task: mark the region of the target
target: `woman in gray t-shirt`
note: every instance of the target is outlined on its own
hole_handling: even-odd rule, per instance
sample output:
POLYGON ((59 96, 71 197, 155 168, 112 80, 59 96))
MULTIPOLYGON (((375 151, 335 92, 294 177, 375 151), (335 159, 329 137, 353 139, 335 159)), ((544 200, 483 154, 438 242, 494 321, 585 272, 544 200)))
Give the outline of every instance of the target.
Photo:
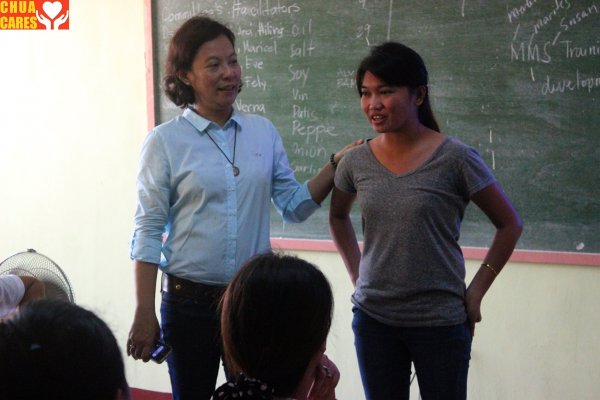
POLYGON ((475 324, 481 320, 480 307, 483 296, 509 258, 522 231, 522 223, 511 203, 477 152, 472 148, 440 132, 429 103, 426 68, 420 56, 413 50, 399 43, 388 42, 374 48, 358 67, 357 88, 361 97, 361 107, 377 136, 347 154, 338 166, 330 213, 331 232, 355 286, 353 330, 361 375, 367 399, 409 399, 411 363, 415 365, 421 394, 424 399, 465 399, 472 337, 475 324), (458 240, 465 209, 471 199, 487 216, 497 231, 483 263, 467 289, 464 262, 458 240), (359 204, 363 221, 364 247, 361 255, 349 214, 355 199, 359 204))

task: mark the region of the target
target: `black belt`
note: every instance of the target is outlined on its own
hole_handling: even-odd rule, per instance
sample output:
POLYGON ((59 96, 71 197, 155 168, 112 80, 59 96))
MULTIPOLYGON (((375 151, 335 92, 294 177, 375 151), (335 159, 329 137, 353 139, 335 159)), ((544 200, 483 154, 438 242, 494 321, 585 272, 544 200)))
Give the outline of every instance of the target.
POLYGON ((162 273, 161 291, 173 294, 192 299, 207 299, 219 302, 226 288, 226 286, 209 285, 188 280, 164 273, 162 273))

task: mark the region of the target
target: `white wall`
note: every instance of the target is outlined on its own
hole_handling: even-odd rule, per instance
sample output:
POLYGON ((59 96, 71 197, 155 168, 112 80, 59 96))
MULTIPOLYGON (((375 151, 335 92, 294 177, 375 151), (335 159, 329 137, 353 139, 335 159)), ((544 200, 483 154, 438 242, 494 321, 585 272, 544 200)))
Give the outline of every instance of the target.
MULTIPOLYGON (((134 183, 138 152, 146 130, 144 36, 143 6, 141 1, 106 0, 101 2, 71 1, 70 31, 0 31, 2 89, 0 95, 0 259, 31 247, 49 256, 63 268, 73 283, 78 303, 94 310, 110 324, 121 344, 125 343, 133 312, 133 278, 127 251, 134 209, 134 183)), ((484 301, 484 319, 477 329, 473 350, 469 386, 470 397, 476 399, 592 399, 600 396, 600 341, 597 336, 600 326, 600 268, 590 267, 511 264, 503 272, 484 301)), ((320 266, 333 284, 336 303, 335 320, 328 345, 329 353, 343 373, 337 397, 345 400, 362 398, 351 329, 350 284, 340 259, 335 253, 298 252, 304 257, 320 266)), ((131 386, 161 391, 169 391, 166 366, 126 361, 131 386)), ((471 261, 468 270, 470 278, 477 263, 471 261)))
MULTIPOLYGON (((145 46, 143 2, 114 0, 94 1, 70 1, 70 31, 0 31, 0 74, 2 81, 0 98, 0 259, 31 247, 49 256, 65 270, 74 287, 77 302, 98 312, 111 326, 121 343, 125 342, 133 311, 133 284, 128 247, 135 207, 134 186, 138 152, 147 129, 146 115, 145 46)), ((133 367, 128 362, 128 374, 133 384, 168 389, 168 383, 153 383, 165 381, 166 369, 133 367)))

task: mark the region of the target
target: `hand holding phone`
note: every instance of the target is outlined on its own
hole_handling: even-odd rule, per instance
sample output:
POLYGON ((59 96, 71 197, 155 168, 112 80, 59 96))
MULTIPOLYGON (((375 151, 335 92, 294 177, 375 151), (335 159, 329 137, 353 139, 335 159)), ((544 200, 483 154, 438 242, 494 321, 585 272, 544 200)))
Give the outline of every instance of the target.
POLYGON ((166 359, 171 352, 172 351, 172 347, 162 341, 158 341, 155 347, 152 351, 150 357, 151 360, 159 364, 166 360, 166 359))

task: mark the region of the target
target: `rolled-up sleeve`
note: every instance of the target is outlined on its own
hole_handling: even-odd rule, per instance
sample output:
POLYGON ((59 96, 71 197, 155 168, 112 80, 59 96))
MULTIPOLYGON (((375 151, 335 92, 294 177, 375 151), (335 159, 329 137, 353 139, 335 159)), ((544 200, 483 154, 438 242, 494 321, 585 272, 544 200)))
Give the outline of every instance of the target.
POLYGON ((159 264, 161 259, 162 239, 168 219, 170 195, 170 165, 167 152, 161 138, 156 132, 152 131, 147 137, 142 148, 136 184, 137 192, 137 204, 135 218, 135 226, 131 242, 131 259, 159 264))

